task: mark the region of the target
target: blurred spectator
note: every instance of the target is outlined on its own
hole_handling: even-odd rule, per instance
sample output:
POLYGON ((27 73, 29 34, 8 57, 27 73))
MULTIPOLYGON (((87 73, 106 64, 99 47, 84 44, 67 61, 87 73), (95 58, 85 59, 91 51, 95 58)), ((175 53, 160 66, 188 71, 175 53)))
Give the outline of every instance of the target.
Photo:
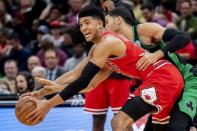
POLYGON ((5 4, 3 0, 0 0, 0 30, 5 27, 6 27, 6 25, 10 22, 12 22, 12 18, 6 11, 6 9, 5 4))
POLYGON ((45 8, 46 4, 43 0, 20 0, 20 13, 24 16, 25 20, 25 28, 27 28, 30 32, 31 30, 31 26, 33 21, 37 18, 38 18, 43 9, 45 8))
POLYGON ((8 55, 10 50, 10 46, 6 44, 6 30, 4 29, 0 29, 0 58, 1 58, 8 55))
POLYGON ((54 80, 60 76, 64 73, 65 73, 65 71, 62 67, 58 66, 58 60, 60 59, 58 59, 56 51, 53 49, 49 49, 44 52, 45 57, 45 61, 47 72, 47 79, 52 80, 54 80))
POLYGON ((19 72, 16 77, 16 83, 17 93, 19 96, 23 94, 24 93, 30 92, 34 90, 34 79, 31 74, 32 73, 30 73, 26 71, 21 71, 23 72, 19 72))
POLYGON ((64 21, 66 25, 66 27, 71 28, 72 28, 76 27, 77 23, 77 16, 79 12, 79 11, 81 8, 83 4, 83 0, 68 0, 68 4, 70 7, 70 9, 66 16, 65 21, 64 21))
POLYGON ((141 8, 142 4, 141 6, 141 0, 132 0, 133 4, 133 11, 135 16, 137 20, 141 23, 145 22, 145 20, 142 14, 141 8))
POLYGON ((153 5, 149 3, 150 4, 146 4, 142 5, 141 10, 142 10, 142 14, 146 21, 147 22, 154 22, 159 24, 164 27, 166 27, 169 22, 165 19, 159 16, 155 11, 155 9, 153 5))
POLYGON ((192 38, 193 40, 197 39, 197 17, 193 16, 192 13, 192 5, 190 0, 181 0, 178 2, 180 2, 179 4, 179 8, 181 15, 180 19, 178 20, 176 24, 179 30, 184 31, 182 32, 187 32, 192 38))
POLYGON ((62 43, 60 48, 65 52, 66 52, 66 53, 68 56, 68 58, 72 57, 73 53, 73 46, 72 35, 72 31, 74 31, 70 29, 66 29, 63 31, 63 35, 64 41, 62 43))
POLYGON ((62 42, 64 41, 64 39, 62 35, 62 31, 63 23, 60 21, 52 21, 50 24, 51 30, 53 41, 55 47, 60 47, 62 42))
POLYGON ((4 77, 1 79, 7 80, 10 86, 11 92, 13 94, 17 93, 16 92, 15 81, 16 76, 18 72, 17 64, 15 60, 10 60, 10 59, 6 61, 5 61, 4 65, 4 69, 5 77, 4 77))
POLYGON ((0 80, 0 95, 3 94, 11 94, 11 91, 10 86, 7 80, 0 80))
POLYGON ((33 69, 33 68, 37 66, 40 66, 41 64, 40 59, 36 56, 30 56, 28 59, 27 63, 28 65, 28 69, 31 73, 33 69))
POLYGON ((51 23, 53 21, 60 21, 62 17, 62 10, 61 6, 52 4, 48 4, 47 6, 42 12, 39 18, 39 20, 43 22, 44 21, 48 23, 51 23))
POLYGON ((197 16, 197 0, 191 0, 192 4, 192 11, 194 16, 197 16))
POLYGON ((53 5, 50 10, 49 12, 49 16, 47 21, 50 23, 50 22, 55 21, 57 20, 58 22, 61 18, 62 14, 62 10, 60 6, 54 5, 53 5))
POLYGON ((178 18, 177 14, 171 11, 171 7, 172 9, 171 5, 172 5, 170 0, 162 0, 159 8, 160 13, 162 16, 163 18, 164 16, 164 20, 165 18, 168 22, 172 23, 176 22, 178 18))
POLYGON ((28 70, 27 67, 27 60, 32 54, 32 52, 28 49, 22 46, 19 39, 17 35, 13 33, 8 33, 6 37, 6 44, 11 46, 11 50, 9 56, 8 54, 8 58, 16 60, 18 65, 19 71, 28 70))
MULTIPOLYGON (((40 66, 35 66, 37 67, 33 68, 32 72, 32 76, 35 77, 46 78, 46 73, 47 75, 46 70, 44 67, 40 66)), ((35 89, 33 90, 37 90, 41 88, 42 88, 42 84, 41 84, 36 81, 35 82, 35 89)))
POLYGON ((123 4, 122 0, 89 0, 89 3, 97 6, 101 8, 104 12, 108 12, 109 11, 115 7, 121 7, 119 6, 124 7, 124 2, 123 4))
POLYGON ((77 64, 81 62, 86 56, 85 50, 84 47, 84 43, 80 43, 75 45, 74 45, 73 49, 74 53, 72 57, 67 60, 64 66, 64 68, 66 71, 70 71, 71 70, 75 67, 77 66, 77 64))
POLYGON ((40 25, 37 30, 37 35, 36 33, 37 37, 36 35, 37 38, 29 43, 27 46, 27 48, 31 50, 34 55, 37 53, 41 46, 40 42, 41 44, 41 40, 42 36, 46 35, 44 34, 49 34, 50 32, 49 28, 48 27, 44 25, 40 25))
POLYGON ((46 77, 46 69, 44 67, 40 66, 37 66, 33 68, 32 73, 33 77, 47 78, 46 77))
POLYGON ((32 33, 24 27, 25 20, 24 16, 17 12, 18 13, 14 13, 12 14, 13 20, 12 25, 11 23, 9 28, 13 29, 13 32, 17 34, 19 38, 22 45, 25 46, 33 39, 32 35, 31 35, 32 33))
POLYGON ((46 66, 44 58, 44 54, 45 50, 50 49, 55 49, 56 52, 58 57, 59 61, 58 65, 63 66, 65 62, 67 59, 67 54, 60 49, 61 48, 54 47, 53 41, 53 37, 52 39, 51 35, 47 35, 49 34, 45 35, 41 38, 41 42, 40 43, 41 47, 39 51, 38 51, 36 55, 38 56, 41 61, 41 65, 45 67, 46 66))
POLYGON ((24 16, 25 20, 25 28, 28 28, 30 31, 30 28, 34 18, 34 16, 32 16, 32 9, 35 3, 35 0, 20 0, 20 13, 24 16))

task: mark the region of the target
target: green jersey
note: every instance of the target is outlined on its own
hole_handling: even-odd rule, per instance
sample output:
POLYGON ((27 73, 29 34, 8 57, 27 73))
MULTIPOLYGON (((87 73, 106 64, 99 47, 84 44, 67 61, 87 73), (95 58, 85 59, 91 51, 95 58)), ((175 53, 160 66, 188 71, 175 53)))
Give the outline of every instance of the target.
MULTIPOLYGON (((193 66, 189 64, 183 62, 180 58, 176 53, 171 53, 167 56, 166 60, 167 59, 177 67, 181 73, 183 77, 185 83, 183 84, 185 85, 183 91, 182 96, 179 101, 178 104, 181 111, 187 114, 193 119, 196 113, 197 109, 197 76, 195 76, 192 72, 193 66)), ((134 36, 132 40, 133 40, 135 44, 139 44, 141 47, 150 52, 154 52, 166 45, 165 44, 163 41, 161 41, 152 45, 145 45, 143 42, 143 41, 137 31, 137 26, 132 27, 132 28, 134 36)))

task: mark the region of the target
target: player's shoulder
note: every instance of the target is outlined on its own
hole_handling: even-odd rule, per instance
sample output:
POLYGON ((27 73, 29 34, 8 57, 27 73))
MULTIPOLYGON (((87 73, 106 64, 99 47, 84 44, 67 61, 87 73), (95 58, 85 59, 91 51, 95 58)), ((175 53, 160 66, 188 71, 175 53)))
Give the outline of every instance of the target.
POLYGON ((120 39, 122 36, 118 34, 117 34, 113 33, 115 34, 110 34, 103 37, 101 41, 101 43, 107 46, 112 46, 117 43, 120 43, 121 40, 120 39))
POLYGON ((143 28, 148 27, 152 26, 150 27, 156 27, 154 26, 158 27, 162 26, 157 23, 153 22, 144 22, 146 23, 138 24, 138 28, 143 28))

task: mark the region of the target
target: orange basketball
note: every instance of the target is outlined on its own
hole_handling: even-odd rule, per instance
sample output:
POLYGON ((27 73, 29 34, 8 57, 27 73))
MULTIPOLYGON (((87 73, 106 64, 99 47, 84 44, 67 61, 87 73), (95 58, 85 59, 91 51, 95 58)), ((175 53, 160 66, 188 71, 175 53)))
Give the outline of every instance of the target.
POLYGON ((36 109, 36 103, 32 100, 29 99, 32 97, 28 96, 24 99, 22 99, 18 101, 15 107, 15 114, 18 120, 23 124, 30 126, 38 124, 41 120, 39 121, 36 122, 38 123, 33 124, 29 122, 26 122, 26 118, 25 117, 31 112, 35 109, 36 109))

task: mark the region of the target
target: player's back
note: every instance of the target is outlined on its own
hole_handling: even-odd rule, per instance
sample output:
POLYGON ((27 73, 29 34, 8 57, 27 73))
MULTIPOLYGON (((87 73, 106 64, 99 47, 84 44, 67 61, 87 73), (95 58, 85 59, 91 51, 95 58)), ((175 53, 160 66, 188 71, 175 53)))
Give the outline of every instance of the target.
POLYGON ((113 32, 104 32, 102 36, 107 35, 113 36, 119 39, 125 44, 126 48, 126 49, 125 53, 118 57, 109 58, 107 64, 113 70, 117 72, 119 72, 129 76, 133 78, 143 79, 149 75, 155 70, 156 70, 166 64, 168 64, 173 65, 170 63, 166 60, 162 60, 162 59, 153 64, 146 68, 146 70, 142 71, 137 70, 136 67, 136 65, 137 61, 143 56, 140 56, 140 54, 145 52, 146 51, 139 46, 132 43, 131 42, 131 41, 124 37, 113 32))

